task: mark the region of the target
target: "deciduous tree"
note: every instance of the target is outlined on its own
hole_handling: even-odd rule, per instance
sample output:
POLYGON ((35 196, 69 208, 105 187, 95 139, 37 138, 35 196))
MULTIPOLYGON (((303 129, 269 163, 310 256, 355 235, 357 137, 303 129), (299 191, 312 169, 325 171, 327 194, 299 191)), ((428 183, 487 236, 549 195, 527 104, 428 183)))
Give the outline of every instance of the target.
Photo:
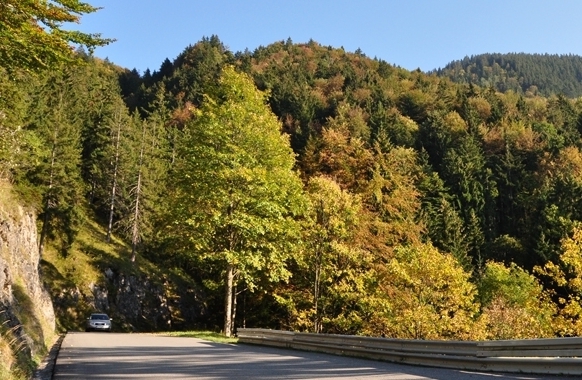
POLYGON ((293 299, 295 327, 319 333, 323 331, 340 333, 354 333, 359 330, 361 317, 358 312, 358 305, 367 296, 366 279, 373 274, 370 254, 357 246, 356 237, 363 210, 362 203, 358 197, 340 188, 338 184, 326 177, 314 177, 308 182, 307 191, 310 202, 309 212, 303 227, 305 248, 300 257, 296 257, 299 269, 295 275, 294 284, 311 293, 310 302, 300 298, 293 299))
POLYGON ((223 268, 225 291, 224 316, 224 334, 230 336, 233 330, 234 287, 240 280, 252 289, 262 281, 284 281, 290 275, 285 265, 299 238, 299 227, 294 217, 302 211, 303 198, 301 182, 294 170, 295 160, 287 137, 280 133, 281 126, 266 104, 265 95, 257 90, 250 78, 227 66, 223 72, 218 85, 209 92, 194 120, 187 124, 183 143, 176 160, 174 184, 176 188, 174 221, 174 232, 187 242, 187 253, 202 256, 205 260, 212 261, 223 268))
POLYGON ((37 71, 62 63, 78 60, 70 44, 85 46, 91 50, 96 47, 106 45, 114 40, 102 38, 100 34, 92 34, 71 30, 64 27, 65 23, 79 23, 81 16, 95 12, 100 9, 78 0, 39 0, 35 1, 9 0, 3 0, 0 4, 0 67, 5 67, 10 74, 18 70, 37 71))
POLYGON ((386 267, 384 287, 389 300, 390 308, 385 314, 384 325, 377 323, 377 333, 403 338, 420 339, 472 339, 480 332, 473 329, 476 315, 478 311, 478 304, 474 302, 476 288, 469 280, 470 274, 466 272, 452 255, 439 252, 432 245, 425 244, 398 248, 395 252, 395 256, 386 267))

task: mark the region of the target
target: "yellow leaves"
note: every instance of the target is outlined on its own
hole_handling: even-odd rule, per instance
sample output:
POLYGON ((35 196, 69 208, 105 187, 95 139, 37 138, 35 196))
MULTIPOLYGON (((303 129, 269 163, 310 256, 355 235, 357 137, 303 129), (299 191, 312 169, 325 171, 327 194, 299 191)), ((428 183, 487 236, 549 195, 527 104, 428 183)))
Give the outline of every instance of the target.
POLYGON ((430 245, 423 244, 414 246, 397 248, 395 252, 395 256, 388 265, 383 281, 383 287, 390 296, 389 300, 391 312, 386 316, 385 327, 389 326, 392 336, 419 339, 440 339, 457 338, 468 339, 473 323, 473 317, 479 307, 474 302, 475 288, 469 281, 469 276, 451 255, 443 254, 430 245))
POLYGON ((537 279, 513 263, 509 266, 496 262, 487 262, 479 286, 480 299, 483 305, 483 310, 480 319, 486 329, 484 330, 486 339, 514 339, 535 338, 551 336, 553 332, 552 327, 552 317, 556 309, 543 290, 537 279))
POLYGON ((485 324, 486 330, 486 339, 496 340, 503 339, 522 339, 548 337, 553 334, 548 323, 541 323, 538 319, 539 314, 536 314, 536 310, 530 310, 519 305, 509 303, 506 298, 500 296, 493 299, 491 303, 485 308, 481 317, 481 321, 485 324))
POLYGON ((455 111, 449 111, 443 118, 443 123, 450 132, 452 132, 452 135, 457 137, 466 134, 468 128, 467 124, 463 118, 455 111))
POLYGON ((397 119, 405 128, 408 133, 412 134, 418 132, 419 128, 418 124, 413 120, 409 117, 401 115, 398 112, 397 117, 397 119))
POLYGON ((485 131, 484 136, 486 150, 492 153, 499 154, 504 154, 508 144, 516 149, 516 151, 522 151, 526 152, 535 151, 544 148, 548 143, 541 137, 539 133, 535 131, 528 125, 521 121, 512 120, 510 121, 503 120, 499 125, 485 131))
POLYGON ((327 174, 335 179, 344 188, 356 189, 365 178, 373 160, 373 156, 366 148, 363 141, 357 138, 351 138, 347 125, 340 124, 333 128, 327 128, 322 131, 322 145, 316 154, 320 171, 327 174))
POLYGON ((306 292, 293 294, 299 307, 291 311, 294 320, 294 327, 298 329, 332 332, 354 333, 356 328, 362 323, 362 316, 359 311, 359 304, 367 299, 368 285, 375 273, 371 268, 372 256, 360 247, 355 237, 360 229, 362 206, 360 198, 343 189, 330 178, 319 176, 310 179, 306 189, 309 199, 309 210, 303 225, 304 237, 304 249, 295 261, 299 269, 292 281, 302 283, 305 289, 313 290, 309 297, 306 292))
POLYGON ((559 313, 554 320, 554 330, 556 335, 561 336, 582 336, 582 307, 579 297, 572 297, 568 300, 561 299, 563 303, 559 313))
POLYGON ((543 267, 534 267, 535 272, 546 277, 555 283, 559 287, 564 288, 568 295, 566 299, 560 297, 558 305, 559 309, 557 314, 554 319, 554 329, 557 334, 565 336, 578 335, 582 334, 582 305, 580 299, 582 295, 582 225, 578 224, 574 227, 571 236, 562 240, 562 252, 559 257, 559 263, 548 262, 543 267))
POLYGON ((480 118, 485 121, 486 120, 491 116, 491 106, 489 102, 485 99, 480 97, 472 97, 468 99, 468 101, 469 105, 474 109, 475 109, 480 118))
POLYGON ((561 260, 566 266, 569 275, 568 284, 571 289, 578 293, 582 293, 582 228, 579 226, 574 229, 573 236, 565 239, 562 243, 563 253, 561 256, 561 260))
POLYGON ((582 154, 578 148, 573 146, 569 146, 561 150, 556 158, 554 159, 548 156, 544 157, 542 165, 548 177, 552 177, 567 181, 574 181, 577 185, 582 185, 582 154))
POLYGON ((562 245, 562 252, 560 256, 561 265, 550 262, 546 263, 543 268, 538 266, 534 268, 536 272, 549 278, 561 287, 566 287, 577 293, 582 293, 582 226, 578 225, 574 229, 571 237, 563 238, 562 245))
POLYGON ((525 151, 534 151, 542 147, 544 143, 538 133, 532 130, 530 126, 525 126, 523 122, 513 121, 508 124, 503 130, 504 135, 507 140, 513 142, 518 150, 525 151))
POLYGON ((314 88, 312 91, 313 96, 319 101, 322 105, 331 106, 340 102, 344 97, 343 88, 345 79, 343 75, 337 74, 329 79, 320 78, 316 79, 315 82, 314 88))

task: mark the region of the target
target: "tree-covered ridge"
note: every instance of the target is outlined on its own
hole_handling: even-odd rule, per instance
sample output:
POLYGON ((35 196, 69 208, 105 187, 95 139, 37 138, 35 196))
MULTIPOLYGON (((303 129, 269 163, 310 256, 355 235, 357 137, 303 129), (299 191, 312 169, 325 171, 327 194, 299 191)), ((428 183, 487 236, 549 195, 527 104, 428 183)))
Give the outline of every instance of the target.
POLYGON ((510 53, 504 54, 495 53, 493 54, 482 54, 468 57, 448 63, 444 68, 440 68, 431 72, 439 76, 446 77, 458 83, 473 84, 485 87, 491 86, 501 92, 512 91, 530 97, 537 95, 548 96, 561 94, 571 98, 582 97, 582 56, 573 55, 510 53))
POLYGON ((186 272, 198 283, 209 311, 205 324, 230 329, 243 325, 310 331, 428 339, 489 339, 580 334, 579 283, 578 276, 576 255, 582 211, 581 159, 582 103, 561 95, 544 97, 497 92, 494 87, 455 83, 449 79, 394 67, 386 62, 311 41, 299 45, 288 40, 244 52, 232 52, 214 35, 188 47, 172 61, 166 59, 157 71, 143 73, 120 69, 109 63, 84 56, 87 65, 15 83, 3 79, 0 84, 11 97, 1 100, 5 136, 17 136, 19 159, 4 149, 0 151, 5 173, 17 183, 22 195, 39 210, 47 244, 59 247, 65 259, 84 211, 96 217, 109 233, 125 239, 134 248, 128 262, 144 256, 165 269, 186 272))
MULTIPOLYGON (((198 108, 200 94, 214 82, 224 65, 233 65, 252 76, 258 88, 268 92, 268 102, 282 124, 282 132, 289 134, 307 190, 314 179, 322 177, 330 180, 360 203, 357 222, 345 220, 353 232, 338 236, 324 224, 320 227, 328 248, 322 246, 321 235, 307 235, 304 239, 307 245, 314 238, 317 244, 296 265, 302 276, 292 276, 289 287, 273 289, 278 300, 288 307, 287 323, 291 326, 311 326, 319 331, 379 333, 364 322, 353 320, 354 309, 334 308, 346 302, 346 295, 351 293, 357 310, 369 309, 368 302, 390 308, 384 299, 386 290, 402 287, 379 279, 393 278, 387 265, 403 247, 418 247, 411 253, 431 252, 431 246, 456 258, 456 262, 471 274, 473 282, 487 275, 488 262, 514 263, 530 272, 536 266, 557 260, 562 241, 581 216, 572 184, 544 171, 553 165, 566 169, 579 153, 580 139, 580 104, 565 97, 520 96, 517 92, 504 94, 489 86, 464 85, 418 71, 410 72, 364 55, 321 45, 313 41, 304 44, 282 41, 251 51, 232 53, 214 36, 185 49, 173 62, 166 60, 158 71, 144 74, 141 85, 129 98, 130 104, 137 99, 147 99, 160 85, 169 90, 168 101, 179 108, 189 104, 198 108), (336 290, 318 285, 324 275, 347 269, 332 260, 324 265, 326 255, 340 248, 343 266, 356 254, 359 269, 351 268, 345 284, 336 290), (297 289, 313 287, 311 309, 300 310, 297 289), (305 263, 311 263, 315 277, 305 276, 305 263), (364 279, 371 273, 376 273, 376 280, 364 279), (361 287, 370 280, 376 287, 361 287)), ((507 306, 504 301, 488 299, 481 308, 495 314, 507 306)), ((315 224, 328 219, 326 202, 320 199, 315 224)), ((376 320, 383 330, 395 334, 394 318, 376 320)), ((548 323, 540 324, 536 334, 548 334, 548 323)), ((342 279, 330 276, 327 282, 341 285, 342 279)), ((518 272, 497 271, 504 276, 517 276, 518 272)))

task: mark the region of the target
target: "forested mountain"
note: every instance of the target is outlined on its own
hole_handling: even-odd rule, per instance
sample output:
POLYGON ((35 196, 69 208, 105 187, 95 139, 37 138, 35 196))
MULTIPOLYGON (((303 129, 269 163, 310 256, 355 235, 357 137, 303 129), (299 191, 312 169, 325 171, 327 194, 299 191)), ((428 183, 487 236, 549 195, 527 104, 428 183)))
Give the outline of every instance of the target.
POLYGON ((472 84, 484 87, 493 86, 497 91, 504 92, 510 90, 522 95, 530 97, 538 95, 544 96, 561 95, 571 98, 576 98, 582 96, 582 57, 575 55, 510 53, 506 54, 483 54, 467 57, 461 60, 453 61, 444 67, 433 71, 436 75, 449 78, 457 83, 472 84))
POLYGON ((447 78, 394 67, 387 62, 312 42, 299 44, 286 40, 245 52, 230 52, 216 35, 185 48, 174 60, 165 59, 158 70, 141 74, 84 55, 85 65, 35 77, 24 75, 16 82, 2 77, 2 134, 9 137, 0 150, 4 176, 12 179, 22 198, 40 212, 41 248, 59 249, 62 261, 75 246, 76 235, 85 218, 95 217, 111 236, 122 238, 132 247, 126 262, 138 262, 141 256, 168 273, 179 271, 196 283, 208 312, 200 324, 221 326, 227 335, 238 326, 425 339, 492 339, 579 335, 582 331, 581 281, 582 161, 582 102, 559 95, 499 91, 488 85, 456 83, 447 78))

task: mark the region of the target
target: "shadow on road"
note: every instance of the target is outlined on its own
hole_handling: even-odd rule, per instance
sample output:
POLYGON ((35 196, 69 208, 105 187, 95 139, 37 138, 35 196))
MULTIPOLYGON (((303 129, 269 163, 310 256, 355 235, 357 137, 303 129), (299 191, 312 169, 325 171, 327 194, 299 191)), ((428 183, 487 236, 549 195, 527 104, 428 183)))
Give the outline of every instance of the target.
MULTIPOLYGON (((163 347, 144 344, 104 348, 75 346, 63 348, 58 358, 54 379, 89 379, 93 378, 178 379, 255 379, 259 380, 274 379, 417 379, 451 380, 460 379, 484 380, 498 379, 572 379, 568 377, 537 376, 533 375, 480 373, 404 365, 322 354, 242 344, 233 345, 213 343, 190 338, 174 338, 165 337, 163 347)), ((113 340, 130 335, 139 336, 139 334, 98 334, 113 340)))

